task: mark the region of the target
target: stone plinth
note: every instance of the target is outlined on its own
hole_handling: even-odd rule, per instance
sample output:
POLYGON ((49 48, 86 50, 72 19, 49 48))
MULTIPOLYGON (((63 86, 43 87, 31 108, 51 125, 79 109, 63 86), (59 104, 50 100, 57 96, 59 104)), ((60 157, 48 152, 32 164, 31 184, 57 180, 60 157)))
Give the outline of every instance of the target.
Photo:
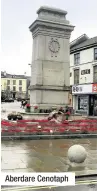
POLYGON ((33 39, 33 46, 32 61, 31 70, 32 68, 31 75, 30 97, 30 103, 32 104, 36 104, 40 106, 40 108, 46 108, 54 106, 63 106, 68 105, 69 87, 70 72, 69 69, 70 64, 69 63, 69 41, 72 30, 73 32, 74 26, 69 25, 69 21, 66 20, 66 16, 67 12, 59 9, 57 9, 46 7, 40 7, 40 9, 36 12, 38 13, 38 17, 32 24, 29 28, 32 33, 33 39))

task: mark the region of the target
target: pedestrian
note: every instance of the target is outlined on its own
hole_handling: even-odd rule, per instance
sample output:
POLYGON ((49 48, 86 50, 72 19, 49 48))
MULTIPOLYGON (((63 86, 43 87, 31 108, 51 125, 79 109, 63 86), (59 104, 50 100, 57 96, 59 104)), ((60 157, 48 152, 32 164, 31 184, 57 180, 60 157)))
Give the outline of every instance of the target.
POLYGON ((29 103, 28 102, 26 99, 25 104, 25 105, 29 103))
POLYGON ((26 101, 24 99, 23 104, 23 110, 26 104, 26 101))
POLYGON ((95 104, 94 109, 94 116, 97 116, 97 104, 95 104))
POLYGON ((65 114, 66 116, 66 120, 68 120, 70 115, 70 112, 68 107, 67 105, 65 114))
POLYGON ((59 110, 60 113, 64 113, 64 109, 61 107, 59 110))
POLYGON ((21 102, 21 109, 23 106, 23 99, 21 102))

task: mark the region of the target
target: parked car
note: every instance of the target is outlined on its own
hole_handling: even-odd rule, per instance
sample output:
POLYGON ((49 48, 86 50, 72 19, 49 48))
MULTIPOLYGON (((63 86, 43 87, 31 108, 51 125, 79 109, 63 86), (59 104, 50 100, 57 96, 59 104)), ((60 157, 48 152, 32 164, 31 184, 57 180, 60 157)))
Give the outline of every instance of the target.
POLYGON ((18 97, 20 98, 17 98, 18 103, 19 102, 22 101, 22 98, 18 97))
POLYGON ((1 98, 1 102, 6 102, 4 101, 6 100, 1 98))
POLYGON ((5 102, 5 96, 1 96, 1 102, 5 102))
POLYGON ((5 102, 14 102, 14 99, 12 98, 7 98, 6 97, 5 102))
POLYGON ((28 100, 29 102, 30 98, 19 98, 21 97, 17 98, 17 101, 20 102, 23 100, 25 101, 28 100))

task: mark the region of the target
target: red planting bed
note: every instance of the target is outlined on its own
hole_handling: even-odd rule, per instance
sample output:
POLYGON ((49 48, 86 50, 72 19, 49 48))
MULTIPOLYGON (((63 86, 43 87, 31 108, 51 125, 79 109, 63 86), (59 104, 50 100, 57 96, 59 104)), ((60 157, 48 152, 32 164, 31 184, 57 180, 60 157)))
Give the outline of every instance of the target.
POLYGON ((1 123, 1 133, 28 133, 35 134, 40 132, 44 134, 47 133, 47 134, 50 133, 85 133, 83 132, 92 133, 97 133, 97 120, 87 120, 89 119, 83 120, 79 120, 67 121, 63 121, 63 123, 57 123, 54 121, 49 121, 45 119, 43 120, 38 120, 32 119, 34 120, 20 120, 15 122, 6 120, 2 120, 1 123))

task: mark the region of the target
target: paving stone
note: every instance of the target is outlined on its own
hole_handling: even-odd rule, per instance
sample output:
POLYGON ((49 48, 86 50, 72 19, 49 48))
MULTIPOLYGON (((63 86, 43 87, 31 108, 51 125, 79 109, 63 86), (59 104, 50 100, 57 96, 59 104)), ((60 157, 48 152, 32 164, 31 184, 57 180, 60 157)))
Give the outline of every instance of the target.
POLYGON ((90 138, 92 139, 84 139, 75 141, 74 139, 70 140, 69 139, 61 140, 42 140, 14 141, 2 141, 1 146, 2 163, 1 164, 2 170, 6 171, 6 170, 10 171, 11 170, 18 171, 16 172, 23 170, 23 172, 32 171, 36 172, 41 171, 39 172, 44 172, 48 171, 49 172, 74 171, 78 174, 79 173, 88 173, 97 171, 97 143, 96 145, 97 139, 90 138), (80 166, 74 166, 70 163, 69 162, 67 156, 67 152, 70 146, 74 144, 75 144, 76 141, 76 144, 86 145, 86 149, 88 154, 88 156, 84 163, 80 166), (92 145, 88 147, 88 143, 92 145), (94 149, 92 151, 91 147, 92 148, 94 149))

